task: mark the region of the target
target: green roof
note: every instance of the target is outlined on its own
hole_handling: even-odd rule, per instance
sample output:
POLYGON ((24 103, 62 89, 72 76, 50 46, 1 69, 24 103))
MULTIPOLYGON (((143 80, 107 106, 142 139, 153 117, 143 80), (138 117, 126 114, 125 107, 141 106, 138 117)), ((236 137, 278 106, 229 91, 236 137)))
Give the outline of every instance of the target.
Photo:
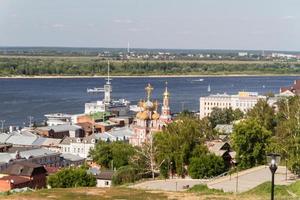
POLYGON ((111 116, 111 113, 109 112, 96 112, 98 113, 94 113, 90 115, 89 116, 95 120, 102 119, 108 116, 111 116))

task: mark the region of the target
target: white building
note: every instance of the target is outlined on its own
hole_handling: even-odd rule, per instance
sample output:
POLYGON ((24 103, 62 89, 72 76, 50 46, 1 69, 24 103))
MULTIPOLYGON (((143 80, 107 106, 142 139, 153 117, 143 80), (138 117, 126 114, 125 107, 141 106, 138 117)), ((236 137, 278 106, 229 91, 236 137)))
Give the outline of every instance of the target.
POLYGON ((259 99, 266 99, 266 96, 258 95, 258 93, 254 92, 240 92, 236 95, 221 94, 211 95, 210 95, 206 97, 200 97, 200 119, 205 118, 203 117, 209 116, 212 111, 213 108, 215 107, 223 109, 228 108, 232 108, 233 110, 238 109, 239 109, 245 113, 246 112, 253 107, 257 103, 259 99))

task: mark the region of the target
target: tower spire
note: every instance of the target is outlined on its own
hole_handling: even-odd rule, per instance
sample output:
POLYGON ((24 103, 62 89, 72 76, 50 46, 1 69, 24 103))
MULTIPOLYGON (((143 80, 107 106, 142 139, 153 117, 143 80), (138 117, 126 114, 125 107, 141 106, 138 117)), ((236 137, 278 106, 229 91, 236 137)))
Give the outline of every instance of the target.
POLYGON ((163 121, 168 122, 172 121, 171 120, 171 114, 169 105, 169 101, 170 93, 168 91, 168 86, 167 88, 168 82, 165 82, 165 90, 163 94, 163 100, 162 111, 160 119, 163 121))
POLYGON ((145 88, 147 95, 147 101, 150 101, 151 95, 154 88, 152 87, 150 83, 149 82, 146 88, 145 88))

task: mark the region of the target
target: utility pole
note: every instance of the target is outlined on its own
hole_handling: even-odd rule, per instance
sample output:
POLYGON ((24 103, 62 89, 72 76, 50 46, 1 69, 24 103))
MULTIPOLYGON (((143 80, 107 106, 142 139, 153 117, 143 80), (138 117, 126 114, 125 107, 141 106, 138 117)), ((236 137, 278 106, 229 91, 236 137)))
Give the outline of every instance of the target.
POLYGON ((1 130, 3 134, 4 131, 4 126, 5 120, 0 120, 1 124, 1 130))

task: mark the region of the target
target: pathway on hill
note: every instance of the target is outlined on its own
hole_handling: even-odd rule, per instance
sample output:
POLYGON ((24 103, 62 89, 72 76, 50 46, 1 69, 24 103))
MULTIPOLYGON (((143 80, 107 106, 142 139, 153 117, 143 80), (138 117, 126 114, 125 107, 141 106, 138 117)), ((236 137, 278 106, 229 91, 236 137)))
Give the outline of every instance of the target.
POLYGON ((189 187, 191 187, 198 184, 204 184, 209 180, 197 179, 167 179, 165 180, 159 180, 147 181, 130 186, 132 188, 140 189, 153 190, 175 191, 181 191, 185 190, 184 187, 184 186, 189 185, 189 187))
MULTIPOLYGON (((230 176, 230 175, 213 180, 208 182, 207 184, 209 188, 219 189, 223 189, 226 192, 238 192, 238 193, 247 191, 265 182, 270 181, 271 181, 271 173, 268 167, 269 166, 258 166, 260 167, 255 167, 250 169, 239 172, 237 177, 236 173, 230 176)), ((275 177, 275 184, 284 185, 290 184, 291 183, 295 181, 293 179, 292 181, 293 174, 291 174, 288 170, 287 179, 286 181, 286 168, 282 166, 279 166, 276 172, 275 177)))

